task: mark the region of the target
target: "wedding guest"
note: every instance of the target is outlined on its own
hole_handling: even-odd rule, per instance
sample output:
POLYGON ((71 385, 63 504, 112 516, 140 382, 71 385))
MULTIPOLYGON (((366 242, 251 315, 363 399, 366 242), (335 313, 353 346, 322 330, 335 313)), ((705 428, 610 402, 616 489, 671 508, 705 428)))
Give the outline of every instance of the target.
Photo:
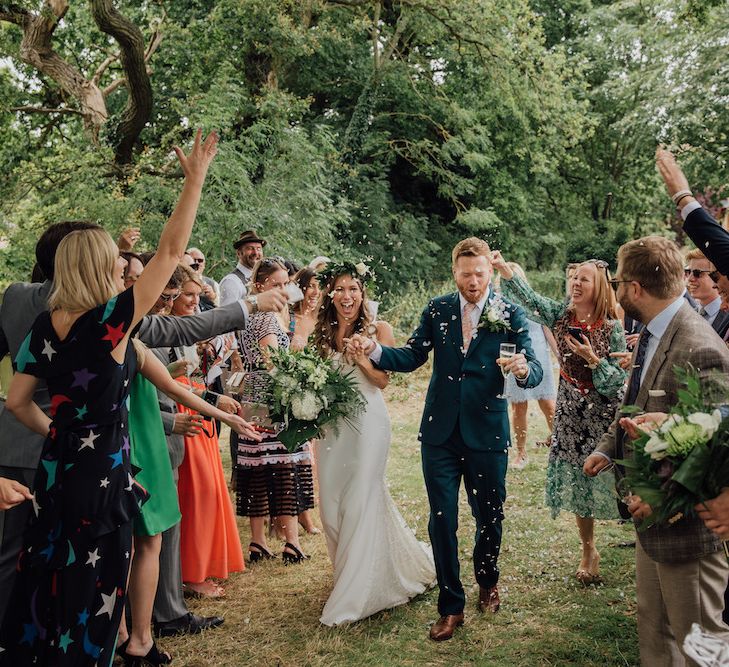
MULTIPOLYGON (((0 305, 0 360, 9 355, 13 360, 17 355, 21 345, 36 318, 47 309, 47 300, 52 288, 55 255, 59 244, 70 232, 88 229, 101 229, 98 225, 84 221, 63 221, 49 226, 40 237, 35 248, 37 266, 44 277, 41 283, 14 283, 6 289, 0 305)), ((27 429, 7 408, 0 408, 0 476, 31 490, 44 441, 44 436, 27 429)), ((0 512, 0 623, 3 617, 16 574, 16 565, 22 546, 22 536, 32 511, 32 504, 21 502, 0 512)), ((48 415, 51 405, 46 383, 39 379, 33 401, 48 415)))
MULTIPOLYGON (((320 305, 321 292, 316 274, 312 269, 305 267, 294 275, 293 279, 305 297, 292 307, 289 331, 291 335, 290 350, 295 351, 304 349, 308 344, 316 323, 320 305)), ((320 529, 315 525, 311 515, 312 511, 307 509, 299 515, 299 522, 308 534, 321 534, 320 529)), ((311 460, 312 470, 312 478, 316 480, 314 456, 311 460)), ((306 446, 311 454, 312 446, 309 442, 306 446)))
POLYGON ((124 271, 124 283, 125 289, 133 285, 137 280, 141 274, 144 267, 142 260, 138 254, 130 251, 120 251, 120 256, 127 261, 124 271))
POLYGON ((158 405, 155 387, 191 410, 222 420, 232 428, 252 436, 256 435, 240 417, 221 410, 174 381, 168 369, 137 339, 133 339, 139 370, 133 381, 130 396, 129 421, 130 461, 139 471, 134 480, 152 493, 134 521, 134 553, 129 580, 129 602, 133 628, 129 634, 122 614, 117 652, 128 664, 135 664, 143 659, 146 665, 168 664, 171 660, 169 654, 159 651, 152 637, 151 628, 153 607, 159 576, 159 559, 162 533, 181 520, 176 489, 166 445, 166 439, 158 405))
POLYGON ((701 250, 693 249, 686 254, 687 265, 684 271, 688 292, 700 305, 699 313, 712 327, 723 340, 729 328, 729 314, 721 312, 721 297, 718 292, 717 286, 710 276, 716 272, 716 267, 709 261, 701 250))
MULTIPOLYGON (((526 449, 528 401, 536 400, 546 420, 550 433, 553 427, 556 394, 551 360, 544 325, 529 319, 528 324, 529 334, 534 352, 543 369, 542 381, 535 387, 526 389, 518 386, 512 374, 508 375, 505 381, 505 388, 504 393, 512 409, 513 423, 514 432, 516 437, 517 454, 511 466, 517 469, 522 469, 528 464, 528 457, 526 449)), ((512 271, 528 284, 526 276, 521 266, 514 262, 507 263, 512 271)))
MULTIPOLYGON (((613 282, 619 300, 627 313, 645 325, 637 346, 624 404, 636 406, 643 413, 667 412, 679 402, 680 385, 674 367, 697 369, 702 379, 729 373, 729 352, 707 322, 688 306, 682 297, 682 257, 674 242, 658 236, 651 236, 626 243, 619 249, 617 275, 613 282)), ((692 663, 682 651, 683 641, 694 623, 723 640, 729 639, 729 628, 721 620, 729 571, 729 565, 718 540, 698 517, 686 516, 668 525, 654 525, 641 530, 640 522, 653 511, 637 494, 627 497, 628 509, 637 523, 636 566, 637 619, 641 665, 683 665, 692 663)), ((631 449, 624 445, 625 438, 635 434, 640 417, 630 418, 618 415, 583 466, 587 475, 596 475, 615 459, 631 457, 631 449)))
POLYGON ((219 305, 220 288, 217 282, 212 278, 204 275, 206 260, 204 253, 198 247, 191 247, 186 251, 193 261, 190 266, 198 275, 204 283, 203 290, 200 301, 201 310, 208 310, 213 307, 219 305))
POLYGON ((576 573, 577 579, 585 585, 599 581, 600 555, 595 545, 594 520, 619 518, 610 483, 602 477, 590 478, 583 471, 583 464, 612 421, 624 392, 625 372, 609 354, 625 350, 625 339, 621 323, 616 317, 615 296, 608 282, 607 264, 599 260, 590 260, 580 263, 576 268, 571 281, 570 301, 566 305, 538 294, 510 268, 499 253, 495 253, 494 267, 502 276, 502 289, 507 297, 523 306, 531 318, 551 328, 554 333, 560 353, 560 376, 545 492, 547 505, 555 518, 561 509, 575 513, 582 549, 580 563, 576 573))
POLYGON ((247 230, 242 233, 238 240, 234 242, 233 247, 235 249, 238 262, 235 268, 220 281, 220 301, 222 305, 244 298, 248 293, 253 270, 257 262, 263 258, 266 240, 259 237, 255 230, 247 230))
MULTIPOLYGON (((178 495, 182 517, 180 531, 180 544, 183 583, 189 591, 207 597, 222 597, 225 590, 212 579, 226 580, 231 572, 242 571, 244 567, 243 556, 233 509, 228 492, 221 460, 215 421, 203 421, 198 433, 185 436, 185 456, 179 468, 178 495)), ((185 276, 182 282, 180 297, 173 302, 171 313, 179 317, 192 316, 196 312, 203 284, 196 272, 188 267, 180 267, 185 276)), ((208 391, 204 383, 186 375, 177 378, 177 382, 207 399, 227 413, 237 413, 240 407, 233 398, 208 391)), ((189 360, 197 356, 195 348, 180 349, 175 348, 179 360, 189 360)), ((185 406, 178 404, 178 413, 197 413, 185 406)))
POLYGON ((291 341, 291 349, 295 351, 302 349, 307 345, 316 323, 320 305, 321 290, 315 271, 307 267, 296 273, 293 279, 305 297, 293 306, 292 310, 291 325, 292 336, 291 341))
MULTIPOLYGON (((264 435, 263 441, 259 444, 246 439, 235 438, 237 447, 236 470, 237 514, 250 518, 251 542, 249 546, 249 561, 254 562, 275 557, 266 543, 265 518, 269 516, 283 529, 286 541, 283 551, 284 563, 299 563, 306 558, 299 543, 297 517, 304 511, 313 507, 313 484, 310 453, 305 449, 290 453, 275 435, 264 435)), ((266 366, 266 356, 269 349, 288 348, 287 322, 280 321, 288 312, 285 308, 278 315, 273 313, 258 313, 253 315, 248 327, 242 332, 244 364, 248 372, 241 396, 242 401, 261 404, 266 402, 266 389, 270 380, 266 366)), ((284 265, 275 259, 263 259, 256 264, 251 277, 251 285, 254 296, 270 290, 283 288, 289 283, 288 273, 284 265)))
POLYGON ((213 133, 202 143, 199 130, 189 157, 176 149, 186 180, 177 206, 162 232, 158 252, 134 286, 122 292, 124 261, 110 236, 102 230, 73 231, 60 242, 55 259, 54 287, 48 299, 49 310, 39 316, 14 359, 17 370, 10 387, 7 406, 26 427, 47 436, 36 478, 34 515, 25 533, 12 599, 13 614, 6 615, 0 630, 0 665, 48 664, 89 665, 111 663, 124 602, 131 551, 132 521, 148 494, 133 481, 125 437, 127 430, 127 399, 137 360, 129 341, 130 335, 162 291, 189 239, 207 170, 216 152, 217 136, 213 133), (46 379, 51 400, 53 419, 45 415, 33 401, 38 376, 46 379))

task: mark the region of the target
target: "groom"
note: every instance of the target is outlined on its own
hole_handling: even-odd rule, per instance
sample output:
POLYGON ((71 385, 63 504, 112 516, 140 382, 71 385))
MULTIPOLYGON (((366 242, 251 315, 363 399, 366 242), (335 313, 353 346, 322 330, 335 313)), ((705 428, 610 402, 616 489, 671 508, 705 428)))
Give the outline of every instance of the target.
POLYGON ((542 379, 542 368, 533 353, 525 315, 522 309, 495 295, 491 286, 491 252, 487 243, 477 238, 468 238, 458 243, 452 251, 452 269, 458 292, 432 299, 422 314, 420 324, 403 348, 389 348, 359 337, 351 343, 361 346, 380 369, 401 372, 413 371, 425 363, 430 351, 434 350, 434 363, 419 434, 422 445, 422 465, 430 507, 429 533, 433 548, 440 591, 438 605, 440 617, 430 630, 430 638, 439 642, 451 638, 456 627, 463 624, 465 597, 459 574, 457 531, 459 490, 462 477, 477 527, 473 560, 476 579, 480 587, 479 610, 497 612, 500 604, 497 585, 499 574, 497 563, 501 541, 507 453, 510 444, 507 402, 502 396, 505 382, 498 365, 513 373, 520 387, 535 387, 542 379), (510 359, 498 360, 501 343, 515 343, 518 353, 510 359))

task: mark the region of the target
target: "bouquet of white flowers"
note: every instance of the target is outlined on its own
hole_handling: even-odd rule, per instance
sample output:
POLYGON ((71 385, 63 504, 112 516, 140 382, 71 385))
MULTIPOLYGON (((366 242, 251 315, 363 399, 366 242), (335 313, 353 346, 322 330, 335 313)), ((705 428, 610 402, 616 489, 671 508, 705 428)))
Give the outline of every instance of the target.
POLYGON ((270 352, 269 360, 271 365, 268 403, 270 420, 283 426, 278 439, 292 452, 301 444, 312 438, 321 436, 325 427, 335 428, 340 419, 352 424, 355 417, 364 409, 365 401, 350 373, 344 373, 314 352, 306 350, 295 352, 279 349, 270 352))
POLYGON ((652 507, 652 514, 640 523, 640 531, 654 524, 673 523, 684 516, 695 514, 694 506, 718 495, 729 479, 729 424, 722 422, 722 415, 715 406, 724 402, 725 384, 719 379, 701 382, 697 372, 676 367, 674 371, 685 389, 679 390, 679 402, 660 426, 642 434, 632 443, 633 458, 614 461, 625 468, 625 476, 620 482, 621 491, 637 495, 652 507))

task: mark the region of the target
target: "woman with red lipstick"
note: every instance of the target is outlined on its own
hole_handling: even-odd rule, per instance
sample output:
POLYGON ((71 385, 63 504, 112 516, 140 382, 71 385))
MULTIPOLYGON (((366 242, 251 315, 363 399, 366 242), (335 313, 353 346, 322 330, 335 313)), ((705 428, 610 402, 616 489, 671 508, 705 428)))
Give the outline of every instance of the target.
POLYGON ((622 326, 616 315, 616 298, 609 284, 608 264, 600 260, 587 260, 577 266, 569 282, 570 296, 567 304, 539 295, 511 269, 499 252, 494 252, 493 266, 500 274, 503 293, 509 299, 523 306, 531 319, 552 329, 558 346, 561 367, 546 483, 546 503, 555 518, 561 509, 575 513, 582 546, 581 560, 575 577, 585 585, 598 581, 600 556, 594 544, 594 519, 619 518, 616 503, 611 491, 612 481, 600 476, 590 478, 585 475, 582 468, 584 461, 592 452, 599 439, 608 429, 622 400, 626 373, 611 354, 625 350, 625 338, 622 326))

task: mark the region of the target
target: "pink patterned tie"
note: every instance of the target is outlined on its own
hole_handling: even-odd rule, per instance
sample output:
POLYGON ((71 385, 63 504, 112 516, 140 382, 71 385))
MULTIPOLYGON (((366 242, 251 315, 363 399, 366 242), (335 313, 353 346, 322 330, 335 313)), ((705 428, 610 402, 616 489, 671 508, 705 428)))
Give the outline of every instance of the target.
POLYGON ((464 355, 468 349, 473 336, 473 325, 471 317, 472 312, 476 309, 476 304, 466 302, 463 308, 462 317, 462 334, 463 346, 464 355))

